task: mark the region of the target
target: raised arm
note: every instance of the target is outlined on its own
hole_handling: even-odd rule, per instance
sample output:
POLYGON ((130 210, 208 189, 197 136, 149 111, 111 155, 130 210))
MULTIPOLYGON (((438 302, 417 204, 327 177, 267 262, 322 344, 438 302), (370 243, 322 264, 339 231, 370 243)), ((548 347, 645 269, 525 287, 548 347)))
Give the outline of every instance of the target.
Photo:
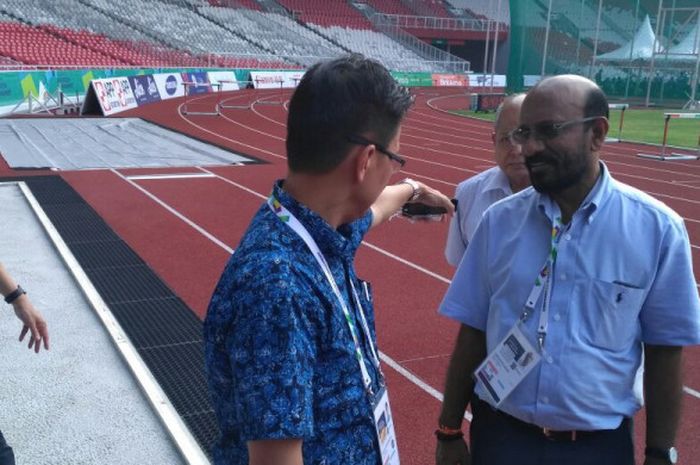
POLYGON ((371 207, 373 214, 373 218, 372 227, 382 223, 390 218, 407 202, 418 202, 433 206, 437 206, 444 207, 450 215, 454 213, 454 207, 449 198, 437 190, 430 187, 421 182, 410 179, 406 179, 396 184, 385 187, 385 188, 371 207))

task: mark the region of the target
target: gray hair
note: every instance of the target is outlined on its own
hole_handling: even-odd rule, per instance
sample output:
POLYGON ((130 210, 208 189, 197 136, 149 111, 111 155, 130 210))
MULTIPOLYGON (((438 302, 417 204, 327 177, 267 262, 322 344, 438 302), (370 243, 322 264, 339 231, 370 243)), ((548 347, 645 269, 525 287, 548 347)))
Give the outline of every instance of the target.
POLYGON ((505 97, 503 101, 501 102, 497 108, 494 123, 494 128, 497 129, 499 125, 500 121, 501 114, 504 107, 510 104, 517 99, 523 99, 527 95, 524 93, 515 93, 517 94, 512 94, 505 97))

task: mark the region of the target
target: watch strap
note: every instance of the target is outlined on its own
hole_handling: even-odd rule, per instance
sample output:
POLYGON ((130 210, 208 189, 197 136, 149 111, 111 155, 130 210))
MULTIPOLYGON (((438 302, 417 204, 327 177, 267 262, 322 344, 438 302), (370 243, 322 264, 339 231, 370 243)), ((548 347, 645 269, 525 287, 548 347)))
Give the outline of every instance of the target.
POLYGON ((673 464, 677 463, 677 453, 675 447, 671 447, 667 449, 655 447, 645 447, 645 456, 666 460, 668 463, 673 464))
POLYGON ((6 295, 4 299, 7 304, 11 304, 21 296, 27 293, 26 292, 19 284, 16 289, 10 293, 11 294, 6 295))
POLYGON ((408 184, 413 190, 412 196, 408 199, 408 203, 416 200, 419 196, 421 192, 421 190, 419 184, 414 180, 410 178, 405 178, 398 184, 408 184))

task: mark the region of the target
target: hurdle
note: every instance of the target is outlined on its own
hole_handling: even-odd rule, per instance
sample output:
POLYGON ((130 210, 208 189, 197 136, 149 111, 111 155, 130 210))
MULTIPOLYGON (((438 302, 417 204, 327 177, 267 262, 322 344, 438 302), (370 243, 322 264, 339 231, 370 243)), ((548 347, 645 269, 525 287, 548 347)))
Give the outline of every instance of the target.
POLYGON ((700 136, 698 140, 698 155, 693 155, 677 153, 666 154, 667 144, 667 139, 669 123, 671 119, 700 119, 700 113, 664 113, 664 117, 665 119, 661 153, 659 154, 650 154, 638 153, 637 156, 644 158, 660 160, 700 160, 700 136))
POLYGON ((609 110, 621 110, 620 119, 618 129, 618 133, 616 138, 612 137, 607 137, 605 142, 620 142, 621 140, 623 128, 624 119, 625 111, 629 106, 628 104, 609 104, 609 110))
POLYGON ((263 100, 259 99, 255 102, 258 104, 265 105, 280 105, 284 104, 284 80, 274 80, 270 81, 265 79, 255 78, 255 86, 256 90, 267 89, 273 89, 273 92, 270 94, 274 97, 276 92, 278 99, 276 100, 263 100), (271 87, 265 87, 261 88, 260 85, 262 83, 275 83, 279 84, 279 87, 269 88, 271 87))
MULTIPOLYGON (((219 111, 226 109, 241 109, 246 110, 251 108, 251 101, 245 101, 245 103, 224 103, 223 97, 220 97, 218 102, 217 107, 219 111)), ((219 92, 223 92, 224 84, 236 84, 239 90, 247 90, 250 84, 251 86, 253 81, 222 80, 217 81, 220 85, 219 92)))
POLYGON ((216 116, 220 115, 219 106, 219 102, 215 105, 213 111, 192 111, 188 109, 188 102, 189 90, 194 87, 194 88, 201 87, 211 87, 209 88, 220 90, 222 84, 216 83, 209 83, 187 82, 182 82, 184 89, 184 101, 182 105, 182 115, 193 115, 216 116))

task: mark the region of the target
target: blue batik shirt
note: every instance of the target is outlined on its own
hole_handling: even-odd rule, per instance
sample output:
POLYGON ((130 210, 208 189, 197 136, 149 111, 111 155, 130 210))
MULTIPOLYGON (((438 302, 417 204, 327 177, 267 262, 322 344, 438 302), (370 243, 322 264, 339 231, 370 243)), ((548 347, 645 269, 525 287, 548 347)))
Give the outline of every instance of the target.
MULTIPOLYGON (((301 238, 275 215, 267 204, 262 204, 237 249, 230 259, 212 297, 204 324, 205 353, 209 387, 221 434, 212 451, 216 465, 248 464, 247 440, 302 439, 304 465, 366 464, 377 465, 380 459, 370 400, 364 387, 353 341, 339 303, 318 263, 301 238)), ((357 248, 371 225, 372 215, 369 211, 360 219, 335 229, 317 214, 296 201, 284 191, 279 180, 273 190, 275 197, 304 225, 324 255, 354 319, 374 391, 378 393, 381 375, 371 361, 371 353, 348 280, 354 281, 375 345, 374 318, 370 286, 356 277, 353 262, 357 248)))

